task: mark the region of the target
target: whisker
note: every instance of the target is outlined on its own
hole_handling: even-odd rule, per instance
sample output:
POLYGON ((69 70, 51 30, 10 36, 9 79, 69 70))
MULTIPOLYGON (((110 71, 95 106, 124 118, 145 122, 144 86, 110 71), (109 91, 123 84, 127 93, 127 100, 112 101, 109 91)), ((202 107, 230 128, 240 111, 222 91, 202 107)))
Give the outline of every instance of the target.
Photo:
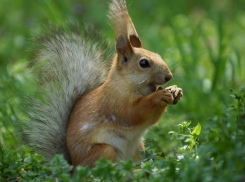
POLYGON ((150 80, 150 77, 147 81, 148 84, 151 79, 150 80))
POLYGON ((164 112, 168 115, 168 116, 172 123, 173 121, 174 123, 174 121, 171 116, 169 112, 167 111, 164 112))
POLYGON ((179 61, 174 67, 170 69, 171 71, 181 63, 179 61))
POLYGON ((145 79, 138 84, 141 84, 143 83, 147 80, 149 79, 145 79))

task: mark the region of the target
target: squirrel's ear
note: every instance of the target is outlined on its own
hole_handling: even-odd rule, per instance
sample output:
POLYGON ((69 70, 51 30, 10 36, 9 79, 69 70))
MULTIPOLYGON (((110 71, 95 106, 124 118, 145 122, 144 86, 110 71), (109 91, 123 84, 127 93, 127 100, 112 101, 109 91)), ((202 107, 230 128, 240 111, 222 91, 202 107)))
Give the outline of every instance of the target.
POLYGON ((141 48, 144 46, 142 46, 140 38, 136 35, 130 35, 129 38, 130 38, 130 42, 132 46, 137 48, 141 48))
POLYGON ((120 65, 123 66, 127 63, 130 58, 131 54, 132 56, 133 51, 132 47, 129 41, 125 36, 123 33, 122 35, 118 36, 116 40, 116 49, 119 57, 120 65))
POLYGON ((132 53, 133 51, 132 47, 131 46, 131 45, 128 40, 125 36, 126 35, 121 34, 123 35, 118 36, 116 42, 116 49, 119 54, 123 56, 127 54, 127 55, 132 53))

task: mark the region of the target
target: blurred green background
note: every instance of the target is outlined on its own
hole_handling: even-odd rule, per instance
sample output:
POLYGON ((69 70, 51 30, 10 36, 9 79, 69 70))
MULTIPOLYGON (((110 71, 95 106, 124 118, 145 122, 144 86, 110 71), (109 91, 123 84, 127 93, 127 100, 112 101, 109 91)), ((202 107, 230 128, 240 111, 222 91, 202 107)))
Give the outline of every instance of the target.
MULTIPOLYGON (((191 121, 195 125, 200 122, 204 126, 209 124, 209 117, 218 112, 230 103, 230 89, 235 90, 245 86, 245 73, 243 69, 245 65, 244 57, 245 43, 245 1, 217 0, 213 1, 201 0, 174 0, 170 1, 156 0, 127 0, 128 8, 136 28, 145 48, 151 51, 156 52, 162 56, 175 76, 168 85, 177 85, 183 89, 184 95, 182 100, 175 106, 170 106, 159 125, 150 130, 147 137, 154 137, 158 142, 157 150, 171 150, 171 142, 166 139, 167 132, 175 128, 177 124, 183 121, 191 121)), ((113 43, 114 39, 107 15, 109 1, 95 0, 34 0, 30 1, 22 0, 1 0, 0 11, 0 143, 3 148, 16 149, 18 145, 16 141, 16 134, 13 128, 17 120, 24 120, 25 116, 21 111, 22 107, 22 95, 30 93, 34 90, 32 76, 27 68, 28 62, 31 57, 33 48, 30 39, 35 33, 44 29, 46 23, 63 24, 70 20, 76 20, 82 23, 92 24, 105 33, 105 37, 113 43)))

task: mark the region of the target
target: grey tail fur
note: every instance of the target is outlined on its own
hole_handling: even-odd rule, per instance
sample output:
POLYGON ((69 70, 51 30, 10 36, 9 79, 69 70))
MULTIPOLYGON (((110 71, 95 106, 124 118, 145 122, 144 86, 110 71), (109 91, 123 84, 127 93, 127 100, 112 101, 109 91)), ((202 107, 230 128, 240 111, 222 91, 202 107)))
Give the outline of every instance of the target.
POLYGON ((63 154, 65 158, 70 162, 70 160, 65 141, 66 130, 70 112, 76 100, 85 94, 99 86, 105 81, 110 65, 110 50, 107 42, 104 41, 101 34, 97 33, 90 28, 87 30, 83 31, 78 24, 71 23, 64 28, 48 25, 45 32, 41 33, 36 40, 38 48, 34 61, 30 64, 37 79, 36 85, 37 91, 35 97, 28 97, 28 106, 26 111, 30 119, 25 126, 23 135, 25 143, 32 144, 37 152, 45 157, 46 161, 50 161, 56 154, 63 154))

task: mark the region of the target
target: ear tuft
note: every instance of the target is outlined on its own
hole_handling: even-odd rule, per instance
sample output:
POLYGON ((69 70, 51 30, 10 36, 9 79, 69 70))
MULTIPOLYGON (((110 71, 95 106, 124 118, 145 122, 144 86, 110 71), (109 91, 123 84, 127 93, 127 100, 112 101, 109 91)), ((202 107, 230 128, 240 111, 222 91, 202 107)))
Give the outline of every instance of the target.
POLYGON ((127 9, 126 2, 125 0, 112 0, 112 1, 109 6, 110 10, 109 13, 109 17, 111 21, 111 23, 116 35, 116 37, 118 37, 123 34, 125 35, 132 47, 141 48, 143 47, 139 37, 129 14, 127 9))

